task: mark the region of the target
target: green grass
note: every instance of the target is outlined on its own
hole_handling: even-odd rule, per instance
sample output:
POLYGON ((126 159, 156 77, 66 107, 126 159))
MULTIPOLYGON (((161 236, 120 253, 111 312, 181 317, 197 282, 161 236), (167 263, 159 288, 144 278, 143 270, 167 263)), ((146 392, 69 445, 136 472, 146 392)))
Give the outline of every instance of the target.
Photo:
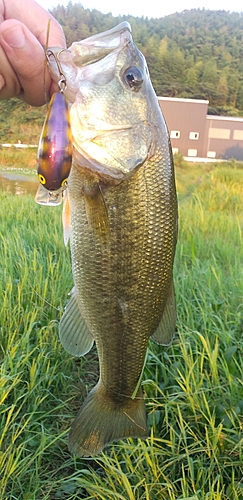
POLYGON ((70 456, 67 447, 67 436, 70 425, 85 395, 94 384, 97 377, 97 358, 95 349, 86 357, 78 360, 68 355, 62 348, 58 340, 58 323, 72 286, 72 279, 69 250, 64 247, 61 226, 61 208, 43 207, 37 206, 31 196, 16 197, 1 192, 0 245, 0 290, 2 301, 0 312, 0 498, 4 500, 77 500, 82 498, 108 500, 243 500, 243 258, 242 241, 243 219, 243 167, 232 163, 213 165, 182 165, 176 169, 179 199, 180 227, 175 267, 175 280, 178 314, 177 334, 171 347, 164 349, 150 341, 143 383, 151 436, 145 441, 128 439, 111 445, 96 459, 79 459, 70 456))

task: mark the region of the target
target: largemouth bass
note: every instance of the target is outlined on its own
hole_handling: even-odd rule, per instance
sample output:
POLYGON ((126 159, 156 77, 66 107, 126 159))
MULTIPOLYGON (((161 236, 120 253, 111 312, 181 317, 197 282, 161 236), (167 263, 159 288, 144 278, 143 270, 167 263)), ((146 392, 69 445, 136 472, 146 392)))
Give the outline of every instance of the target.
MULTIPOLYGON (((145 59, 132 40, 130 25, 124 22, 115 28, 77 43, 59 54, 60 63, 67 82, 66 96, 70 102, 70 112, 73 142, 73 162, 68 182, 71 220, 70 235, 74 288, 60 323, 60 338, 65 350, 78 357, 89 351, 95 341, 99 357, 100 375, 98 383, 86 398, 70 430, 69 447, 72 452, 82 456, 91 456, 100 452, 107 443, 128 437, 146 438, 148 434, 145 407, 140 383, 149 337, 164 345, 170 344, 175 331, 176 313, 173 280, 173 264, 177 235, 177 205, 172 154, 167 128, 151 83, 145 59)), ((49 64, 53 78, 58 79, 55 60, 49 64)))

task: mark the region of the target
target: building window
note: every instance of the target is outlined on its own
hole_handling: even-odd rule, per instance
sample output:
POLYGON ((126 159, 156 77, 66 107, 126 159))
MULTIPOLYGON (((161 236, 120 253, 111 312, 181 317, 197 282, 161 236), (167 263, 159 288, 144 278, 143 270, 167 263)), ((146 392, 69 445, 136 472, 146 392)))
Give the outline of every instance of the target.
POLYGON ((177 138, 179 139, 180 137, 180 131, 176 131, 172 130, 170 134, 170 137, 174 139, 177 138))
POLYGON ((199 133, 197 132, 190 132, 189 135, 189 139, 194 140, 198 140, 199 138, 199 133))
POLYGON ((178 148, 172 148, 172 151, 173 155, 176 154, 178 154, 179 150, 178 148))
POLYGON ((197 149, 188 149, 188 156, 191 157, 196 157, 197 155, 197 149))
POLYGON ((236 140, 243 140, 243 130, 236 130, 238 129, 234 130, 233 135, 233 139, 236 140))
POLYGON ((216 128, 209 128, 208 138, 221 139, 230 139, 230 129, 216 128))
POLYGON ((216 158, 216 152, 214 151, 208 151, 207 153, 207 157, 210 158, 216 158))

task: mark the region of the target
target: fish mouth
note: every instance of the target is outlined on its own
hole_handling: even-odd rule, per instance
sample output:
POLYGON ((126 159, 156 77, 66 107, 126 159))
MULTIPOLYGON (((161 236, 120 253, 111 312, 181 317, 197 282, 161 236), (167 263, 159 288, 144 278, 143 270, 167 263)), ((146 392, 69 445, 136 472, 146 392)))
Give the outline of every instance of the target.
POLYGON ((87 78, 92 79, 92 72, 94 75, 93 79, 97 78, 95 63, 100 63, 105 59, 104 66, 103 79, 100 84, 106 84, 108 80, 108 75, 111 71, 111 66, 114 66, 114 59, 110 64, 108 69, 106 66, 107 62, 106 57, 114 53, 114 57, 117 57, 116 52, 127 45, 132 41, 131 32, 131 25, 125 21, 103 33, 94 35, 79 42, 75 42, 67 49, 60 50, 60 47, 49 47, 50 55, 48 61, 52 78, 58 83, 60 79, 60 73, 56 61, 55 54, 58 54, 58 58, 64 75, 68 83, 65 93, 70 102, 75 102, 76 91, 80 77, 80 68, 82 71, 82 79, 87 78))
POLYGON ((78 66, 84 67, 85 66, 99 61, 112 52, 116 49, 129 43, 131 39, 131 25, 127 22, 123 22, 111 29, 103 33, 94 35, 86 39, 72 45, 71 48, 74 47, 74 53, 73 62, 78 66))

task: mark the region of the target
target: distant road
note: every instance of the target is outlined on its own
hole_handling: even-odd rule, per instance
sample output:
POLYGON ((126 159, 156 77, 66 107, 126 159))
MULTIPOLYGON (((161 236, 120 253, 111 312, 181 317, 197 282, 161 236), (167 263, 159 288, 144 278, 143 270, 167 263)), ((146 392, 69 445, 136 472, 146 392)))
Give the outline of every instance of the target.
POLYGON ((9 148, 13 146, 13 147, 20 148, 20 149, 23 148, 36 148, 39 146, 37 145, 33 145, 18 143, 13 144, 7 143, 5 144, 0 144, 0 147, 4 147, 9 148))

